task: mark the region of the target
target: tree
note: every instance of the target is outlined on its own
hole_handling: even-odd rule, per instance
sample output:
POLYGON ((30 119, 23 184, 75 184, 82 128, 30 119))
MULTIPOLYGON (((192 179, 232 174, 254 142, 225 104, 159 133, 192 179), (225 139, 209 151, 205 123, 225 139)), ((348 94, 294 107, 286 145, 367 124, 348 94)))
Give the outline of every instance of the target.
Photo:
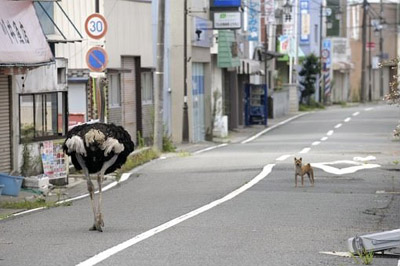
POLYGON ((313 54, 310 54, 305 58, 302 69, 299 73, 299 75, 303 77, 303 80, 299 82, 304 88, 301 92, 301 94, 300 103, 304 103, 304 100, 306 100, 307 104, 310 105, 310 96, 315 93, 315 83, 317 79, 317 76, 320 72, 320 65, 319 60, 317 56, 313 54))

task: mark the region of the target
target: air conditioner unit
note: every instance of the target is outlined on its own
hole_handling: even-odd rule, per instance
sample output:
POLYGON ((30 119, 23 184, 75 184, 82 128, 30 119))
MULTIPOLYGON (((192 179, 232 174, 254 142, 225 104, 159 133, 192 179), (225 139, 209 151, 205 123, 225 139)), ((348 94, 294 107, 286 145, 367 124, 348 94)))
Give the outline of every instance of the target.
POLYGON ((397 230, 388 231, 377 233, 360 236, 353 237, 348 239, 348 248, 350 252, 354 254, 355 253, 370 252, 384 251, 400 247, 400 229, 395 229, 397 230))

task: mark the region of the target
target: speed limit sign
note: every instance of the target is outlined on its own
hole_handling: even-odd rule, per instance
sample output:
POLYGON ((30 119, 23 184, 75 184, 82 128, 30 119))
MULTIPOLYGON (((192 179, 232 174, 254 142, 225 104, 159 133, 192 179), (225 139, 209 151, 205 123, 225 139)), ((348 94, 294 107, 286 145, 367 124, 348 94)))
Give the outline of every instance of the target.
POLYGON ((89 36, 94 39, 101 39, 106 34, 108 25, 106 19, 100 14, 96 13, 89 15, 85 22, 85 30, 88 36, 89 36))

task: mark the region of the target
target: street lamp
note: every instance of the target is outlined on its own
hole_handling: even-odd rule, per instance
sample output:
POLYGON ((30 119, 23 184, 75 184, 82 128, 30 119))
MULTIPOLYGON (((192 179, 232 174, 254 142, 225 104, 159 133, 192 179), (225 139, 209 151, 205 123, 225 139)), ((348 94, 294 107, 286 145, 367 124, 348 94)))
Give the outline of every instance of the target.
POLYGON ((291 3, 290 4, 290 0, 287 0, 285 4, 281 7, 283 7, 283 11, 285 16, 285 22, 287 22, 291 21, 292 7, 293 7, 291 3))

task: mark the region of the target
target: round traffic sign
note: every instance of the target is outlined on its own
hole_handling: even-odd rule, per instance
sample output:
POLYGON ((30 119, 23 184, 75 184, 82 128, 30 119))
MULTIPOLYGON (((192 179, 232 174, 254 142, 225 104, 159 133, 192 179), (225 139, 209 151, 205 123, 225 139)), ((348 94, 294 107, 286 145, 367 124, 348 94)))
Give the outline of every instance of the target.
POLYGON ((100 14, 96 13, 89 15, 85 22, 85 30, 88 36, 89 36, 94 39, 98 39, 102 38, 106 34, 108 27, 108 25, 106 19, 100 14))
POLYGON ((330 54, 329 50, 325 49, 323 49, 321 53, 322 57, 322 58, 327 59, 328 58, 330 54))
POLYGON ((97 72, 101 72, 102 71, 106 68, 108 61, 108 56, 106 51, 101 47, 93 47, 87 52, 86 57, 86 61, 88 66, 90 70, 97 72))

